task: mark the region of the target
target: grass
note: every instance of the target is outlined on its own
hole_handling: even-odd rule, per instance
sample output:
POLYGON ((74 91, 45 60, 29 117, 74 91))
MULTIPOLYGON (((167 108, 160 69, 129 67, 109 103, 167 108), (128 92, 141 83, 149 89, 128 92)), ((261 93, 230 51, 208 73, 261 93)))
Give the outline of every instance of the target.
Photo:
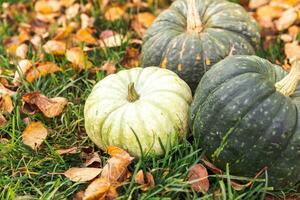
MULTIPOLYGON (((54 150, 77 146, 81 151, 88 147, 100 153, 103 164, 107 159, 107 155, 99 150, 86 136, 84 126, 83 111, 84 103, 94 84, 105 76, 105 72, 99 72, 92 74, 87 71, 78 72, 66 67, 67 61, 65 57, 54 57, 46 54, 45 60, 51 61, 63 67, 64 71, 41 78, 31 83, 24 81, 17 91, 17 95, 13 99, 15 107, 13 113, 6 116, 9 122, 4 128, 0 128, 0 138, 8 138, 8 143, 0 143, 0 200, 29 199, 37 199, 50 200, 71 199, 77 192, 86 188, 87 183, 76 183, 72 182, 62 175, 53 175, 48 172, 63 172, 72 167, 83 166, 84 161, 81 153, 60 156, 54 150), (65 111, 61 116, 53 119, 47 119, 38 113, 30 116, 21 113, 21 95, 33 91, 40 91, 48 97, 61 96, 66 97, 69 102, 65 111), (22 143, 21 135, 26 125, 22 120, 26 117, 43 122, 51 132, 39 151, 33 151, 22 143)), ((230 185, 230 168, 226 170, 225 178, 214 175, 210 176, 211 184, 210 191, 205 194, 192 192, 186 178, 189 168, 194 164, 199 163, 203 153, 191 137, 169 149, 164 157, 152 157, 134 161, 129 167, 133 175, 140 169, 151 171, 155 178, 155 186, 146 192, 141 192, 140 187, 131 179, 119 189, 120 199, 143 199, 154 200, 162 199, 166 200, 183 199, 214 199, 217 190, 220 195, 220 199, 264 199, 265 195, 269 193, 281 196, 285 193, 274 193, 265 180, 259 179, 255 181, 252 187, 239 191, 233 190, 230 185)), ((89 58, 95 65, 100 66, 107 60, 112 60, 116 62, 119 69, 123 69, 121 64, 126 48, 129 44, 124 43, 122 46, 105 50, 96 50, 89 53, 89 58)), ((103 19, 99 6, 95 5, 92 13, 96 19, 96 30, 110 29, 125 33, 130 29, 129 21, 120 20, 116 22, 108 22, 103 19)), ((1 69, 16 71, 16 65, 10 63, 11 58, 6 54, 4 46, 0 44, 0 57, 1 69)), ((0 43, 14 34, 17 28, 6 22, 2 21, 0 25, 0 43)), ((271 48, 267 51, 261 51, 260 55, 274 61, 282 58, 280 43, 276 43, 275 48, 271 48)), ((21 15, 22 13, 14 12, 15 17, 18 23, 29 20, 21 15)), ((35 59, 35 52, 29 52, 30 58, 35 59)), ((4 72, 2 76, 7 77, 4 72)))

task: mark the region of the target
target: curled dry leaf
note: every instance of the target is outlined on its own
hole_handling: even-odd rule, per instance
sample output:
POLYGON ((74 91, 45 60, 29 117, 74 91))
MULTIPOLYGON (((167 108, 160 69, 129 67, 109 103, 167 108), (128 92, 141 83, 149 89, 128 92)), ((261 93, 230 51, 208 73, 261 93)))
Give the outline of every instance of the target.
POLYGON ((135 182, 143 187, 141 187, 141 190, 146 191, 148 190, 155 185, 154 179, 152 174, 149 172, 144 173, 142 170, 139 170, 135 177, 135 182))
POLYGON ((298 42, 296 41, 295 41, 291 43, 286 43, 284 47, 284 50, 286 55, 288 59, 300 59, 300 46, 298 42))
POLYGON ((46 53, 56 55, 64 55, 66 50, 66 43, 62 41, 53 40, 49 40, 48 42, 47 40, 47 43, 43 45, 43 49, 44 49, 46 53))
POLYGON ((70 147, 72 148, 64 149, 59 149, 55 151, 60 155, 69 154, 74 154, 78 153, 78 148, 76 147, 70 147))
POLYGON ((92 182, 87 188, 84 194, 83 200, 94 200, 114 199, 118 197, 117 190, 116 192, 116 187, 109 182, 106 178, 100 177, 92 182))
POLYGON ((108 61, 104 63, 105 64, 101 66, 101 70, 106 72, 108 74, 112 74, 116 72, 116 68, 115 63, 108 61))
POLYGON ((24 144, 29 146, 30 147, 35 150, 41 145, 46 138, 48 134, 48 130, 44 127, 43 123, 39 122, 31 122, 26 128, 23 132, 22 136, 22 140, 24 144))
POLYGON ((98 176, 101 173, 102 169, 98 168, 81 168, 73 167, 75 168, 71 168, 64 172, 64 175, 72 181, 77 182, 84 182, 92 180, 98 176))
POLYGON ((32 68, 32 64, 30 60, 24 59, 25 60, 20 60, 17 65, 17 69, 15 73, 14 78, 12 82, 13 84, 17 86, 21 80, 19 79, 25 75, 28 70, 32 68))
POLYGON ((250 0, 249 3, 249 8, 254 9, 260 7, 269 3, 271 1, 269 0, 250 0))
POLYGON ((296 9, 292 8, 287 10, 282 14, 282 15, 275 23, 277 30, 281 31, 286 29, 292 25, 294 24, 297 19, 298 15, 298 11, 297 13, 296 9))
POLYGON ((54 63, 50 62, 40 62, 42 63, 37 63, 35 68, 31 68, 26 74, 26 80, 29 82, 33 82, 34 80, 47 75, 47 74, 51 74, 62 70, 54 63))
POLYGON ((26 102, 28 104, 37 106, 38 108, 46 117, 51 118, 55 117, 61 114, 62 113, 64 108, 68 102, 66 98, 60 97, 49 98, 43 95, 39 92, 33 92, 31 93, 30 93, 23 95, 22 100, 25 102, 23 106, 25 106, 26 102))
POLYGON ((208 174, 207 170, 203 165, 199 164, 197 164, 193 166, 189 169, 188 178, 188 179, 191 184, 192 189, 196 191, 207 192, 209 189, 210 183, 209 185, 208 174))
POLYGON ((84 28, 80 29, 76 32, 75 39, 81 42, 84 42, 88 44, 96 44, 97 42, 96 38, 92 35, 93 33, 92 29, 88 28, 84 28))
POLYGON ((61 9, 61 5, 59 1, 55 0, 40 0, 38 1, 37 1, 34 7, 36 12, 38 12, 44 14, 50 14, 56 12, 57 12, 61 9))
POLYGON ((86 154, 85 159, 85 163, 83 164, 87 167, 91 165, 93 165, 95 168, 95 164, 99 166, 96 167, 100 167, 102 162, 101 161, 99 154, 96 152, 94 152, 90 154, 86 154))
POLYGON ((27 55, 28 51, 28 46, 26 44, 23 44, 19 45, 16 49, 16 56, 22 59, 25 59, 27 55))
POLYGON ((68 61, 72 63, 75 69, 87 69, 92 67, 92 63, 90 62, 85 54, 82 49, 78 47, 73 47, 75 48, 68 49, 66 53, 66 57, 68 61))
POLYGON ((124 8, 123 8, 119 6, 113 6, 109 8, 105 11, 104 16, 106 20, 110 21, 114 21, 118 19, 120 19, 124 16, 125 12, 124 8))

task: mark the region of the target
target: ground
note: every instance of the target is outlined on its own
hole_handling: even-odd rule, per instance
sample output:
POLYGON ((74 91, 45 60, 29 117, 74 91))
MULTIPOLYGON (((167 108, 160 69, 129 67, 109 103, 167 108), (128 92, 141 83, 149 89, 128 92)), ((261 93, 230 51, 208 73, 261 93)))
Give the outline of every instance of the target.
MULTIPOLYGON (((11 114, 4 114, 7 121, 5 126, 0 129, 0 139, 6 138, 5 142, 0 142, 0 199, 6 200, 21 199, 72 199, 79 191, 83 191, 89 183, 81 183, 73 182, 60 173, 65 171, 72 167, 82 167, 85 162, 84 155, 93 152, 98 152, 104 165, 109 156, 97 148, 89 139, 85 133, 83 111, 85 100, 91 91, 92 87, 108 73, 104 70, 96 70, 92 73, 89 69, 79 71, 67 66, 68 61, 65 56, 55 56, 45 53, 42 61, 51 61, 64 69, 59 72, 50 74, 31 82, 22 79, 20 86, 13 88, 18 92, 12 97, 14 108, 11 114), (47 118, 40 112, 32 115, 24 114, 22 110, 22 95, 34 91, 39 91, 47 97, 64 97, 68 99, 68 103, 63 113, 55 118, 47 118), (34 121, 41 121, 49 131, 49 135, 40 148, 34 150, 23 144, 21 135, 27 125, 27 120, 34 121), (77 147, 77 153, 60 155, 56 150, 69 148, 77 147)), ((210 175, 211 185, 208 193, 194 192, 190 189, 190 185, 187 180, 188 169, 195 164, 201 162, 202 152, 190 137, 168 151, 165 156, 133 160, 128 169, 133 174, 118 191, 120 199, 195 199, 200 197, 204 199, 213 199, 215 195, 221 195, 230 199, 264 199, 266 195, 271 194, 278 196, 283 196, 287 193, 296 191, 274 192, 264 179, 266 173, 259 179, 255 180, 252 186, 239 191, 233 189, 230 183, 231 177, 229 168, 224 176, 210 175), (135 183, 134 176, 141 169, 151 172, 155 180, 155 186, 146 191, 141 191, 140 186, 135 183)), ((17 59, 7 53, 4 41, 16 34, 19 23, 28 23, 30 19, 29 13, 20 12, 16 9, 11 13, 14 21, 0 20, 0 65, 2 72, 1 77, 12 81, 11 71, 15 71, 17 59)), ((98 48, 88 52, 88 57, 94 66, 101 66, 107 61, 112 61, 118 70, 124 69, 123 62, 128 47, 140 48, 140 44, 123 42, 122 44, 112 48, 98 48)), ((89 1, 93 6, 89 13, 96 19, 94 27, 96 31, 105 30, 112 30, 122 34, 132 31, 130 24, 130 18, 111 21, 104 18, 98 1, 89 1)), ((273 62, 277 61, 284 62, 283 43, 278 38, 265 50, 260 50, 259 55, 268 59, 273 62)), ((26 5, 28 10, 33 10, 33 1, 8 1, 12 4, 26 5)), ((32 45, 29 44, 28 58, 34 62, 40 59, 34 51, 32 45)), ((156 14, 157 7, 152 6, 148 10, 156 14)), ((0 14, 4 12, 5 8, 1 7, 0 14)), ((137 12, 133 7, 132 14, 137 12)), ((56 35, 54 30, 50 35, 56 35)), ((85 0, 80 3, 87 3, 85 0)))

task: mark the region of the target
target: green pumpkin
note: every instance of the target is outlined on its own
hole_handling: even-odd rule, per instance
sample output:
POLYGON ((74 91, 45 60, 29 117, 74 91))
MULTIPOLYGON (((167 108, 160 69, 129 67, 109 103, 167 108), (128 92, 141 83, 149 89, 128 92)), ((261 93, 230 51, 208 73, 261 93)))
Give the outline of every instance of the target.
POLYGON ((175 72, 184 80, 188 83, 192 90, 196 88, 202 76, 212 65, 226 57, 231 53, 234 54, 253 55, 260 42, 260 36, 258 27, 255 21, 240 5, 223 0, 176 0, 171 7, 160 14, 152 25, 147 31, 145 35, 141 58, 142 66, 160 66, 171 70, 175 72))
POLYGON ((216 166, 225 169, 228 162, 230 165, 230 172, 236 175, 254 177, 263 167, 268 167, 269 183, 278 189, 285 187, 291 186, 300 181, 300 120, 300 85, 297 86, 300 69, 300 63, 297 61, 289 75, 280 67, 272 64, 268 61, 255 56, 230 56, 219 62, 209 71, 204 75, 197 88, 193 102, 191 106, 189 118, 189 124, 194 136, 198 139, 208 158, 212 160, 216 166))
POLYGON ((175 144, 179 138, 183 137, 186 133, 188 128, 188 111, 192 98, 191 91, 187 84, 182 80, 173 72, 169 70, 156 67, 150 67, 146 68, 135 68, 128 70, 123 70, 115 74, 108 76, 96 84, 86 101, 84 110, 85 126, 87 134, 94 143, 104 150, 111 145, 116 146, 128 151, 132 156, 141 156, 142 152, 146 155, 154 154, 159 155, 164 152, 162 146, 166 148, 175 144))

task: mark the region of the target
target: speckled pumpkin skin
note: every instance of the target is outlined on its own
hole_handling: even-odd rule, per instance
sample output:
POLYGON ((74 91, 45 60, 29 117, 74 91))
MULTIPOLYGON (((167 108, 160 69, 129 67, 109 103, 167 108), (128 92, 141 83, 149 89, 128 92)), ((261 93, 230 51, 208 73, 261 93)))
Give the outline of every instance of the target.
POLYGON ((263 168, 267 165, 270 185, 278 189, 291 186, 300 181, 300 120, 296 120, 300 118, 300 88, 299 84, 293 96, 287 97, 276 91, 274 84, 285 76, 287 73, 278 66, 272 64, 268 61, 255 56, 231 56, 219 62, 209 71, 204 75, 197 89, 190 111, 189 125, 194 135, 201 143, 202 147, 206 150, 206 154, 214 163, 218 167, 225 169, 226 163, 230 163, 230 173, 237 175, 253 177, 263 168))
POLYGON ((260 36, 258 27, 256 23, 240 5, 223 0, 196 0, 196 6, 202 21, 203 29, 200 33, 192 32, 187 32, 187 0, 177 0, 172 4, 170 8, 161 13, 157 18, 153 24, 147 31, 145 35, 141 58, 142 66, 160 66, 171 70, 177 73, 182 79, 186 81, 193 91, 197 86, 202 76, 212 65, 226 57, 230 52, 233 47, 234 49, 233 54, 253 55, 260 41, 260 36))

